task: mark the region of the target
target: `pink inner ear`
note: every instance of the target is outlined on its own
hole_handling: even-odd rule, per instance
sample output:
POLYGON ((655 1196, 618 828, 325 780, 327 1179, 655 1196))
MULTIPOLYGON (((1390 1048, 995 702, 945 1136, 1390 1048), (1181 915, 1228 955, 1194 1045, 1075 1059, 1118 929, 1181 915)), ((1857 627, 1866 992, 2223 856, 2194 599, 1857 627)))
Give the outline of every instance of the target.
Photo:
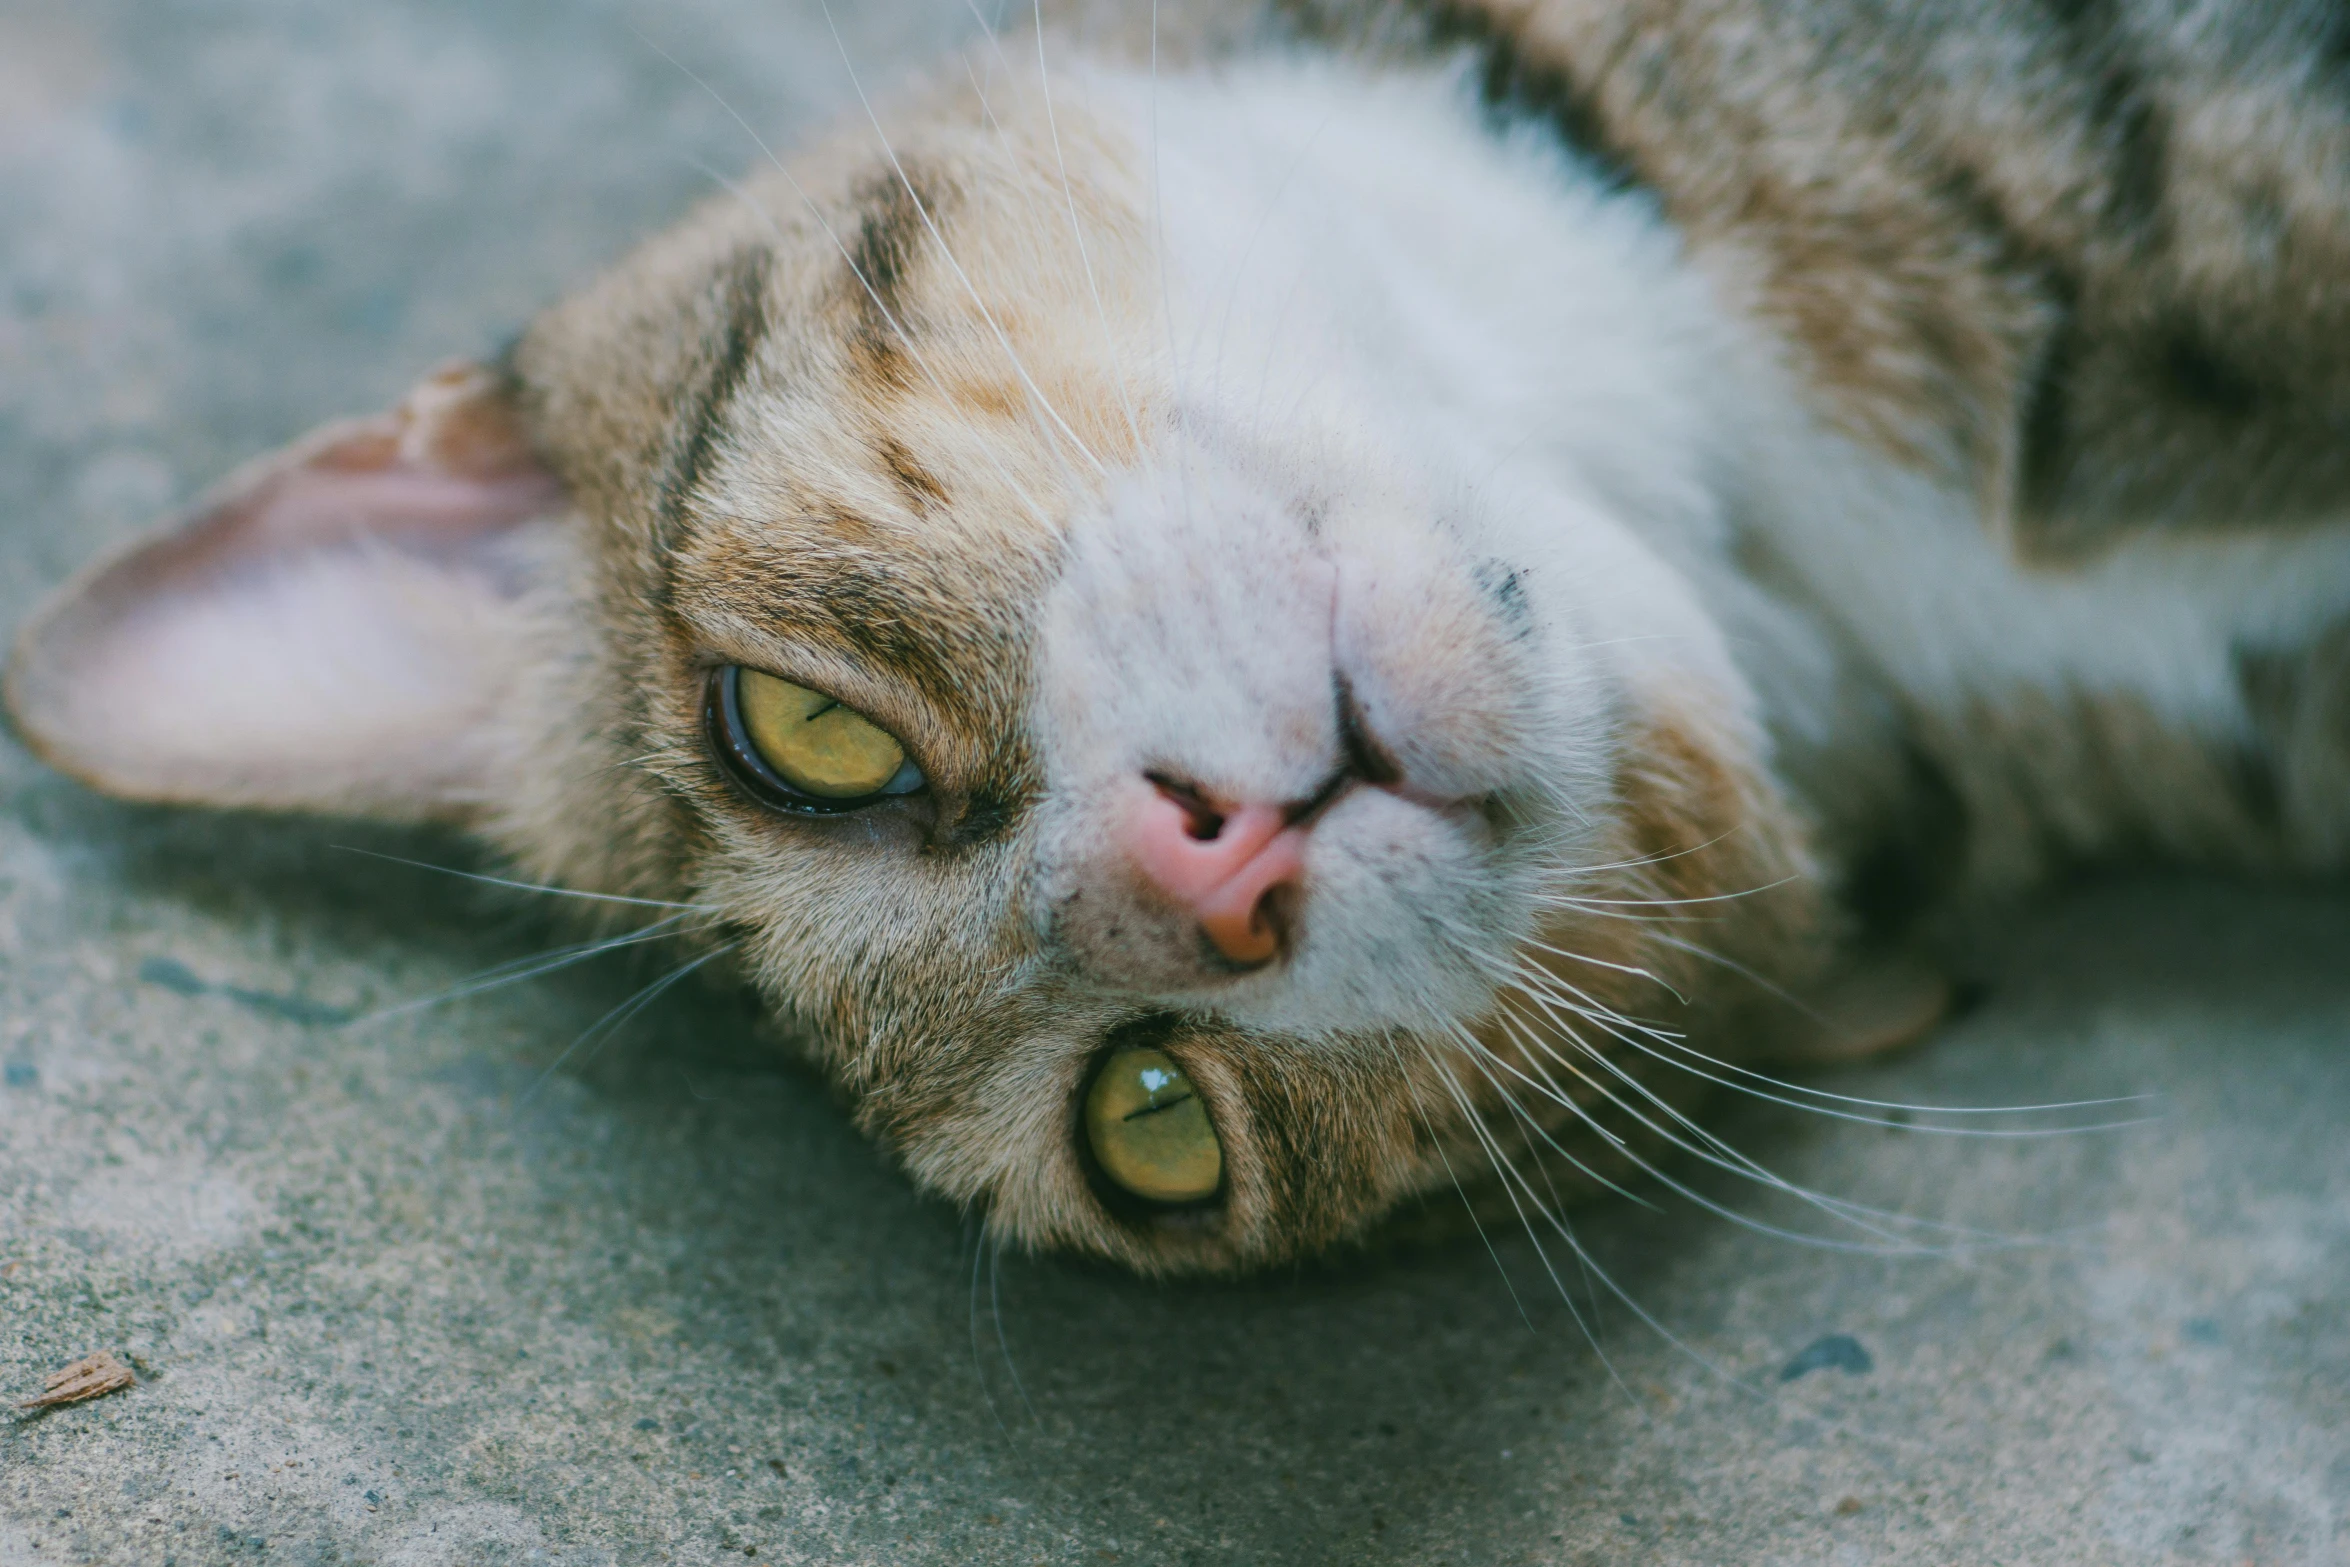
POLYGON ((305 468, 289 472, 242 509, 250 546, 276 550, 344 542, 348 533, 360 533, 400 547, 436 553, 475 542, 480 536, 547 513, 560 503, 561 492, 548 475, 529 474, 494 480, 465 479, 403 466, 363 473, 305 468))
POLYGON ((455 365, 434 374, 391 413, 330 426, 229 480, 216 502, 176 530, 129 554, 88 588, 93 600, 123 589, 151 593, 182 573, 228 573, 257 558, 280 562, 305 549, 347 547, 364 540, 443 559, 466 555, 506 530, 561 508, 563 488, 537 459, 494 374, 475 365, 455 365))
POLYGON ((296 459, 278 470, 255 523, 270 548, 358 523, 386 541, 432 549, 543 515, 561 503, 561 488, 538 460, 495 375, 477 366, 449 366, 419 386, 402 406, 386 416, 325 430, 289 456, 296 459))
POLYGON ((28 738, 56 764, 107 790, 148 799, 434 815, 478 795, 492 740, 485 729, 511 671, 524 557, 502 545, 525 524, 564 512, 566 493, 532 451, 501 380, 469 365, 440 371, 391 413, 332 426, 233 477, 195 514, 72 584, 27 628, 9 668, 8 703, 28 738))

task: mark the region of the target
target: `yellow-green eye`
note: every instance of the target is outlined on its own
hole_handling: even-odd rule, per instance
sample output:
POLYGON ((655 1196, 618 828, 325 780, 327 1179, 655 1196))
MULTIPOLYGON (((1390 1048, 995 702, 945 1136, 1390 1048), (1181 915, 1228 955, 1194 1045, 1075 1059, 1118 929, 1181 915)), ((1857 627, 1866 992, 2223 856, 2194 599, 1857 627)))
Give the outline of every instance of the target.
POLYGON ((826 694, 750 669, 723 670, 713 689, 720 711, 719 738, 743 761, 756 761, 750 771, 783 786, 794 804, 835 808, 918 790, 925 780, 894 736, 826 694))
POLYGON ((1094 1158, 1104 1175, 1133 1196, 1160 1203, 1190 1203, 1213 1197, 1222 1185, 1223 1161, 1220 1142, 1204 1104, 1186 1075, 1167 1055, 1155 1049, 1133 1048, 1116 1051, 1098 1072, 1088 1092, 1084 1109, 1085 1129, 1094 1158))

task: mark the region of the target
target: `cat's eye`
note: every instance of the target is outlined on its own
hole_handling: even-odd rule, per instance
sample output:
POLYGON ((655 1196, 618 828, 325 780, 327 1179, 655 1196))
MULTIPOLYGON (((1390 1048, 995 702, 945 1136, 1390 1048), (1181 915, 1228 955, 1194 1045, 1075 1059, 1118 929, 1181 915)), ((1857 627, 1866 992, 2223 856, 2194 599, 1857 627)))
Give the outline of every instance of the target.
POLYGON ((730 666, 716 672, 711 683, 709 724, 714 744, 739 779, 768 801, 801 811, 842 811, 917 792, 926 781, 899 741, 868 718, 825 694, 746 667, 730 666))
POLYGON ((1090 1150, 1101 1173, 1124 1192, 1148 1202, 1171 1205, 1199 1203, 1217 1195, 1223 1180, 1223 1152, 1206 1106, 1189 1079, 1171 1058, 1156 1049, 1129 1048, 1114 1051, 1099 1069, 1085 1097, 1083 1123, 1090 1150))

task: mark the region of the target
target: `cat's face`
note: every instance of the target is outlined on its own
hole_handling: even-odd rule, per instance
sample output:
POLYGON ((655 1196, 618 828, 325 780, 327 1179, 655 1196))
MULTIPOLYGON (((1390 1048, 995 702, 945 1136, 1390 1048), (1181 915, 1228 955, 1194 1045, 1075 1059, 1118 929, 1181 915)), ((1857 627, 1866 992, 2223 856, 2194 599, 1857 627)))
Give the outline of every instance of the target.
MULTIPOLYGON (((1170 199, 1143 133, 1112 110, 1008 91, 988 105, 946 94, 893 139, 849 136, 704 212, 535 324, 500 374, 451 374, 394 419, 344 428, 241 480, 191 529, 88 578, 28 633, 10 677, 19 722, 60 765, 132 795, 464 818, 538 879, 691 905, 922 1184, 977 1206, 1007 1239, 1088 1250, 1149 1271, 1246 1267, 1328 1246, 1408 1197, 1472 1177, 1594 1115, 1636 1133, 1657 1073, 1620 1041, 1677 986, 1676 1024, 1730 1010, 1670 931, 1684 900, 1781 885, 1800 854, 1760 780, 1732 691, 1612 653, 1609 615, 1646 580, 1605 517, 1482 491, 1441 437, 1346 359, 1341 302, 1308 300, 1276 331, 1173 225, 1215 205, 1211 178, 1170 199)), ((1742 900, 1709 946, 1748 954, 1808 941, 1809 903, 1790 892, 1742 900)), ((1585 1177, 1622 1159, 1577 1125, 1585 1177)))

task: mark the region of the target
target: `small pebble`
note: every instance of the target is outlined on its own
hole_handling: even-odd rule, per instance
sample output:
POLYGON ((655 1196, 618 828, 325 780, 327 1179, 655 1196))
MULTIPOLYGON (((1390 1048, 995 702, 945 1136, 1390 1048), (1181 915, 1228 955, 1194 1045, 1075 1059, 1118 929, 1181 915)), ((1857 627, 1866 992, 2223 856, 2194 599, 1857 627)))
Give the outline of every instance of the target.
POLYGON ((1864 1375, 1873 1370, 1873 1358, 1857 1339, 1847 1334, 1830 1334, 1817 1339, 1795 1355, 1781 1370, 1778 1378, 1782 1383, 1791 1382, 1817 1370, 1836 1369, 1854 1375, 1864 1375))

